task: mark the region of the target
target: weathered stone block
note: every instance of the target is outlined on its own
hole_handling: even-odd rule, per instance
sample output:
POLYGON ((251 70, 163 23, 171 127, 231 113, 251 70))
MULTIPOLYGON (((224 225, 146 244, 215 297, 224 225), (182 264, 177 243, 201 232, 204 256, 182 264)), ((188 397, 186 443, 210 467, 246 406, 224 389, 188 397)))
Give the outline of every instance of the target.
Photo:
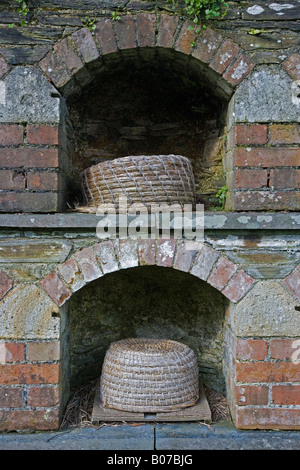
POLYGON ((10 241, 0 241, 0 263, 6 263, 17 262, 38 263, 49 262, 47 263, 64 262, 71 250, 71 243, 67 241, 63 242, 52 240, 14 240, 10 241))
POLYGON ((240 84, 233 98, 233 106, 230 111, 230 115, 234 114, 234 118, 235 122, 297 122, 299 118, 299 109, 300 103, 294 96, 292 79, 280 67, 275 65, 269 66, 258 66, 255 71, 240 84))
POLYGON ((51 313, 58 313, 57 305, 53 302, 50 299, 42 289, 33 284, 19 284, 7 294, 0 304, 0 336, 4 339, 44 339, 51 338, 55 339, 59 337, 59 318, 53 317, 51 313))
POLYGON ((59 122, 60 117, 59 106, 60 101, 57 90, 53 87, 41 72, 35 66, 17 66, 9 73, 3 81, 0 81, 0 122, 4 122, 55 123, 59 122))
POLYGON ((269 280, 264 280, 256 283, 251 290, 234 308, 234 313, 236 325, 236 334, 239 336, 255 336, 259 337, 278 336, 285 336, 294 337, 299 335, 300 327, 300 320, 299 313, 295 309, 296 301, 286 290, 279 281, 269 280))

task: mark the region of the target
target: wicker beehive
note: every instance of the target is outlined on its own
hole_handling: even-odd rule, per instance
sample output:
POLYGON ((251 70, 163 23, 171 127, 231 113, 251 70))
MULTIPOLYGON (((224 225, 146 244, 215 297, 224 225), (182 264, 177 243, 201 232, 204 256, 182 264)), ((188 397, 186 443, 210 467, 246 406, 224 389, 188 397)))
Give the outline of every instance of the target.
POLYGON ((100 397, 103 406, 124 411, 137 412, 159 412, 176 410, 194 405, 199 400, 199 384, 197 360, 193 351, 187 346, 176 341, 164 339, 136 338, 131 338, 112 343, 105 356, 100 382, 100 397))
POLYGON ((83 193, 85 197, 87 206, 94 208, 102 204, 113 204, 117 209, 120 197, 126 197, 129 205, 136 203, 142 204, 148 208, 154 203, 159 204, 165 203, 170 204, 195 204, 195 182, 192 167, 190 162, 186 157, 175 155, 154 155, 152 156, 129 156, 99 163, 90 167, 83 171, 82 176, 83 193))

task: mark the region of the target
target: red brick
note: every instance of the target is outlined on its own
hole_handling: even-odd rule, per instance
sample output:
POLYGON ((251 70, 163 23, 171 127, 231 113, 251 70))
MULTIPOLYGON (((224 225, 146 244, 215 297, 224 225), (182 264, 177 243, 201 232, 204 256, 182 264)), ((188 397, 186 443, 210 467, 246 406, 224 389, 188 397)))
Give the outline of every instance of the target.
POLYGON ((78 265, 82 273, 85 282, 90 282, 102 276, 102 272, 97 262, 96 256, 92 248, 93 247, 87 247, 74 254, 74 258, 78 265))
POLYGON ((272 169, 270 172, 270 186, 275 189, 300 189, 300 170, 291 168, 282 168, 278 169, 272 169))
POLYGON ((300 55, 295 53, 288 57, 282 64, 283 67, 294 80, 300 80, 300 55))
POLYGON ((27 175, 27 187, 28 189, 37 190, 58 190, 58 174, 54 172, 29 172, 27 175))
POLYGON ((187 55, 191 54, 191 53, 193 49, 192 43, 196 40, 197 34, 195 30, 195 24, 188 20, 186 21, 185 21, 181 28, 180 32, 175 44, 175 50, 176 50, 183 53, 187 55))
POLYGON ((0 363, 6 363, 21 362, 25 360, 25 344, 23 343, 19 343, 7 342, 5 343, 0 343, 0 363))
POLYGON ((295 144, 300 143, 300 124, 273 124, 269 126, 269 143, 273 145, 276 144, 295 144))
POLYGON ((28 342, 27 347, 27 361, 31 362, 36 361, 42 362, 45 361, 49 362, 56 361, 60 359, 60 345, 59 341, 46 341, 44 342, 28 342))
POLYGON ((300 339, 281 339, 275 338, 277 339, 271 339, 270 344, 270 355, 273 359, 292 360, 300 360, 300 339))
MULTIPOLYGON (((6 408, 17 407, 22 407, 24 404, 24 393, 23 388, 19 387, 0 387, 0 407, 6 408)), ((1 423, 0 426, 1 428, 1 423)))
POLYGON ((261 191, 246 191, 241 191, 233 193, 231 204, 231 210, 241 211, 248 210, 248 211, 255 210, 298 210, 300 205, 300 192, 292 191, 273 191, 269 190, 261 191))
POLYGON ((267 143, 267 125, 259 124, 249 124, 251 125, 238 124, 233 128, 234 136, 234 145, 261 145, 267 143))
POLYGON ((7 64, 5 60, 1 57, 0 58, 0 79, 6 75, 11 68, 11 66, 7 64))
POLYGON ((250 276, 244 271, 240 270, 231 278, 229 282, 225 288, 222 292, 225 296, 235 303, 239 301, 250 289, 254 283, 254 279, 250 276))
POLYGON ((197 40, 196 46, 192 53, 192 56, 205 63, 209 63, 215 53, 218 49, 221 44, 223 39, 221 34, 218 33, 210 28, 206 28, 202 35, 197 40))
POLYGON ((54 52, 50 51, 39 63, 39 65, 42 70, 55 85, 58 89, 62 87, 68 83, 72 75, 67 69, 64 63, 54 52))
POLYGON ((174 239, 159 239, 157 242, 157 246, 156 263, 158 266, 171 267, 173 266, 173 262, 176 248, 176 240, 174 239))
POLYGON ((156 20, 156 16, 152 14, 144 13, 138 13, 136 17, 137 33, 137 37, 138 47, 153 47, 155 44, 155 36, 156 20))
POLYGON ((27 140, 28 144, 39 145, 58 145, 58 126, 40 125, 27 125, 27 140))
POLYGON ((115 22, 115 28, 116 34, 118 38, 118 46, 119 50, 126 49, 136 48, 135 27, 135 23, 133 18, 129 16, 122 16, 120 20, 115 22))
POLYGON ((265 360, 266 356, 268 352, 268 346, 267 342, 263 340, 245 339, 238 339, 236 349, 236 358, 242 360, 265 360))
POLYGON ((2 299, 6 294, 13 286, 13 281, 4 271, 0 271, 0 299, 2 299))
POLYGON ((3 190, 20 190, 25 189, 25 174, 19 171, 9 170, 0 170, 0 189, 3 190))
POLYGON ((80 270, 74 260, 75 259, 70 259, 68 260, 62 264, 58 265, 58 272, 69 288, 74 292, 78 290, 85 285, 85 282, 81 276, 80 270))
POLYGON ((268 429, 272 430, 277 429, 288 430, 295 429, 300 429, 300 409, 282 408, 257 408, 237 407, 235 413, 234 419, 236 427, 239 429, 268 429))
POLYGON ((238 382, 244 382, 248 383, 259 382, 293 382, 300 381, 300 365, 289 362, 276 362, 272 363, 268 362, 246 362, 242 363, 236 363, 236 378, 238 382))
POLYGON ((60 306, 71 296, 71 292, 67 287, 57 275, 56 273, 51 273, 39 282, 47 293, 58 306, 60 306))
POLYGON ((15 145, 19 145, 23 143, 23 137, 24 131, 22 126, 21 125, 13 124, 0 124, 0 145, 2 146, 15 145))
POLYGON ((139 264, 143 266, 144 265, 155 265, 156 263, 156 243, 154 240, 150 240, 138 239, 139 264))
POLYGON ((178 26, 179 20, 177 16, 162 14, 160 18, 159 27, 158 26, 157 46, 167 48, 171 48, 173 45, 175 34, 178 26))
POLYGON ((63 61, 69 71, 73 76, 77 72, 83 67, 83 63, 78 55, 75 50, 75 46, 70 36, 66 38, 56 43, 53 48, 58 57, 63 61))
POLYGON ((241 406, 254 405, 268 405, 268 398, 269 390, 268 386, 264 385, 246 385, 244 386, 236 386, 235 391, 235 398, 237 405, 241 406))
POLYGON ((59 387, 51 387, 43 386, 41 387, 32 387, 28 388, 27 398, 27 402, 28 406, 39 407, 50 407, 59 405, 59 387))
POLYGON ((59 197, 57 193, 51 192, 39 192, 35 193, 27 192, 0 192, 0 207, 1 212, 57 212, 59 209, 59 197))
POLYGON ((223 78, 234 86, 235 86, 242 82, 250 73, 253 69, 254 67, 254 63, 250 60, 248 56, 244 55, 241 55, 236 61, 225 73, 223 76, 223 78))
POLYGON ((234 166, 245 167, 266 167, 289 166, 299 166, 300 150, 295 148, 264 148, 241 148, 243 147, 234 149, 234 166))
POLYGON ((213 269, 212 273, 210 275, 207 280, 209 284, 221 291, 236 271, 237 269, 236 265, 225 257, 220 257, 213 269))
POLYGON ((53 408, 55 409, 51 409, 45 410, 22 410, 0 411, 0 431, 35 430, 53 430, 58 429, 60 424, 59 413, 59 409, 53 408))
POLYGON ((285 278, 282 282, 289 292, 293 295, 300 301, 300 266, 298 266, 294 271, 285 278))
POLYGON ((0 384, 6 385, 23 384, 57 384, 59 379, 59 364, 49 364, 45 363, 35 364, 25 364, 12 364, 0 365, 0 384))
POLYGON ((110 241, 105 241, 94 245, 94 249, 97 259, 99 262, 102 270, 104 274, 116 271, 119 269, 118 261, 117 261, 114 242, 110 241))
POLYGON ((109 54, 117 51, 118 50, 116 41, 113 29, 112 22, 108 19, 101 19, 97 24, 95 30, 94 29, 95 38, 100 47, 101 51, 103 55, 109 54))
POLYGON ((225 40, 218 50, 216 54, 210 63, 210 67, 214 69, 218 74, 223 74, 224 72, 241 50, 238 45, 229 40, 225 40))
POLYGON ((55 148, 20 148, 0 148, 0 166, 3 168, 7 167, 11 167, 40 168, 58 168, 58 150, 55 148))
POLYGON ((273 403, 277 405, 300 405, 300 385, 296 385, 288 384, 286 385, 278 385, 280 386, 274 385, 272 388, 272 395, 273 403))
POLYGON ((100 55, 97 47, 94 41, 92 34, 88 28, 82 28, 72 33, 72 38, 82 58, 85 63, 89 63, 97 59, 100 55))
POLYGON ((240 189, 260 189, 267 186, 268 180, 268 174, 267 170, 261 169, 236 169, 235 174, 234 172, 235 178, 235 183, 234 187, 240 189))
POLYGON ((193 262, 198 253, 198 250, 188 249, 187 247, 188 241, 183 241, 178 244, 178 245, 176 249, 175 257, 173 267, 178 270, 186 272, 189 272, 193 262))

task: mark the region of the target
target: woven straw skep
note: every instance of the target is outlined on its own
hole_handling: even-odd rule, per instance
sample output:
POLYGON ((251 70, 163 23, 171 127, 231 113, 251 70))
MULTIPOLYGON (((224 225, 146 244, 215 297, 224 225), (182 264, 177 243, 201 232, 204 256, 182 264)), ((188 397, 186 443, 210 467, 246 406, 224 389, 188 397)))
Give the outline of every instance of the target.
POLYGON ((99 163, 88 168, 82 172, 82 180, 83 192, 88 207, 96 207, 102 204, 113 204, 117 209, 120 197, 127 198, 128 204, 141 203, 150 208, 151 204, 177 204, 183 205, 186 204, 195 204, 195 182, 191 163, 186 157, 175 155, 159 155, 145 156, 129 156, 99 163))
POLYGON ((100 398, 103 406, 131 412, 159 412, 176 410, 194 405, 199 399, 199 385, 197 360, 194 353, 188 346, 173 340, 145 338, 129 338, 111 344, 105 356, 100 382, 100 398))

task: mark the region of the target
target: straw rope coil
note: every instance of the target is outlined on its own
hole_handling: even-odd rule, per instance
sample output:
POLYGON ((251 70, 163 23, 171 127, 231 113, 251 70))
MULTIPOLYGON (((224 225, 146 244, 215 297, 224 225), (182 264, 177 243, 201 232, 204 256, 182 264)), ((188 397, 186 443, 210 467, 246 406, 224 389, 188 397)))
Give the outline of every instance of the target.
POLYGON ((173 340, 144 338, 130 338, 112 343, 105 356, 100 382, 100 398, 103 406, 124 411, 137 412, 159 412, 176 410, 194 405, 199 399, 199 384, 197 360, 194 353, 188 346, 173 340))
POLYGON ((96 207, 102 204, 112 204, 118 209, 119 197, 126 197, 128 204, 140 203, 149 208, 151 204, 155 203, 180 204, 195 204, 195 182, 191 163, 186 157, 175 155, 154 155, 152 156, 128 156, 102 162, 88 168, 82 172, 82 179, 83 193, 85 197, 87 206, 92 207, 96 207))

